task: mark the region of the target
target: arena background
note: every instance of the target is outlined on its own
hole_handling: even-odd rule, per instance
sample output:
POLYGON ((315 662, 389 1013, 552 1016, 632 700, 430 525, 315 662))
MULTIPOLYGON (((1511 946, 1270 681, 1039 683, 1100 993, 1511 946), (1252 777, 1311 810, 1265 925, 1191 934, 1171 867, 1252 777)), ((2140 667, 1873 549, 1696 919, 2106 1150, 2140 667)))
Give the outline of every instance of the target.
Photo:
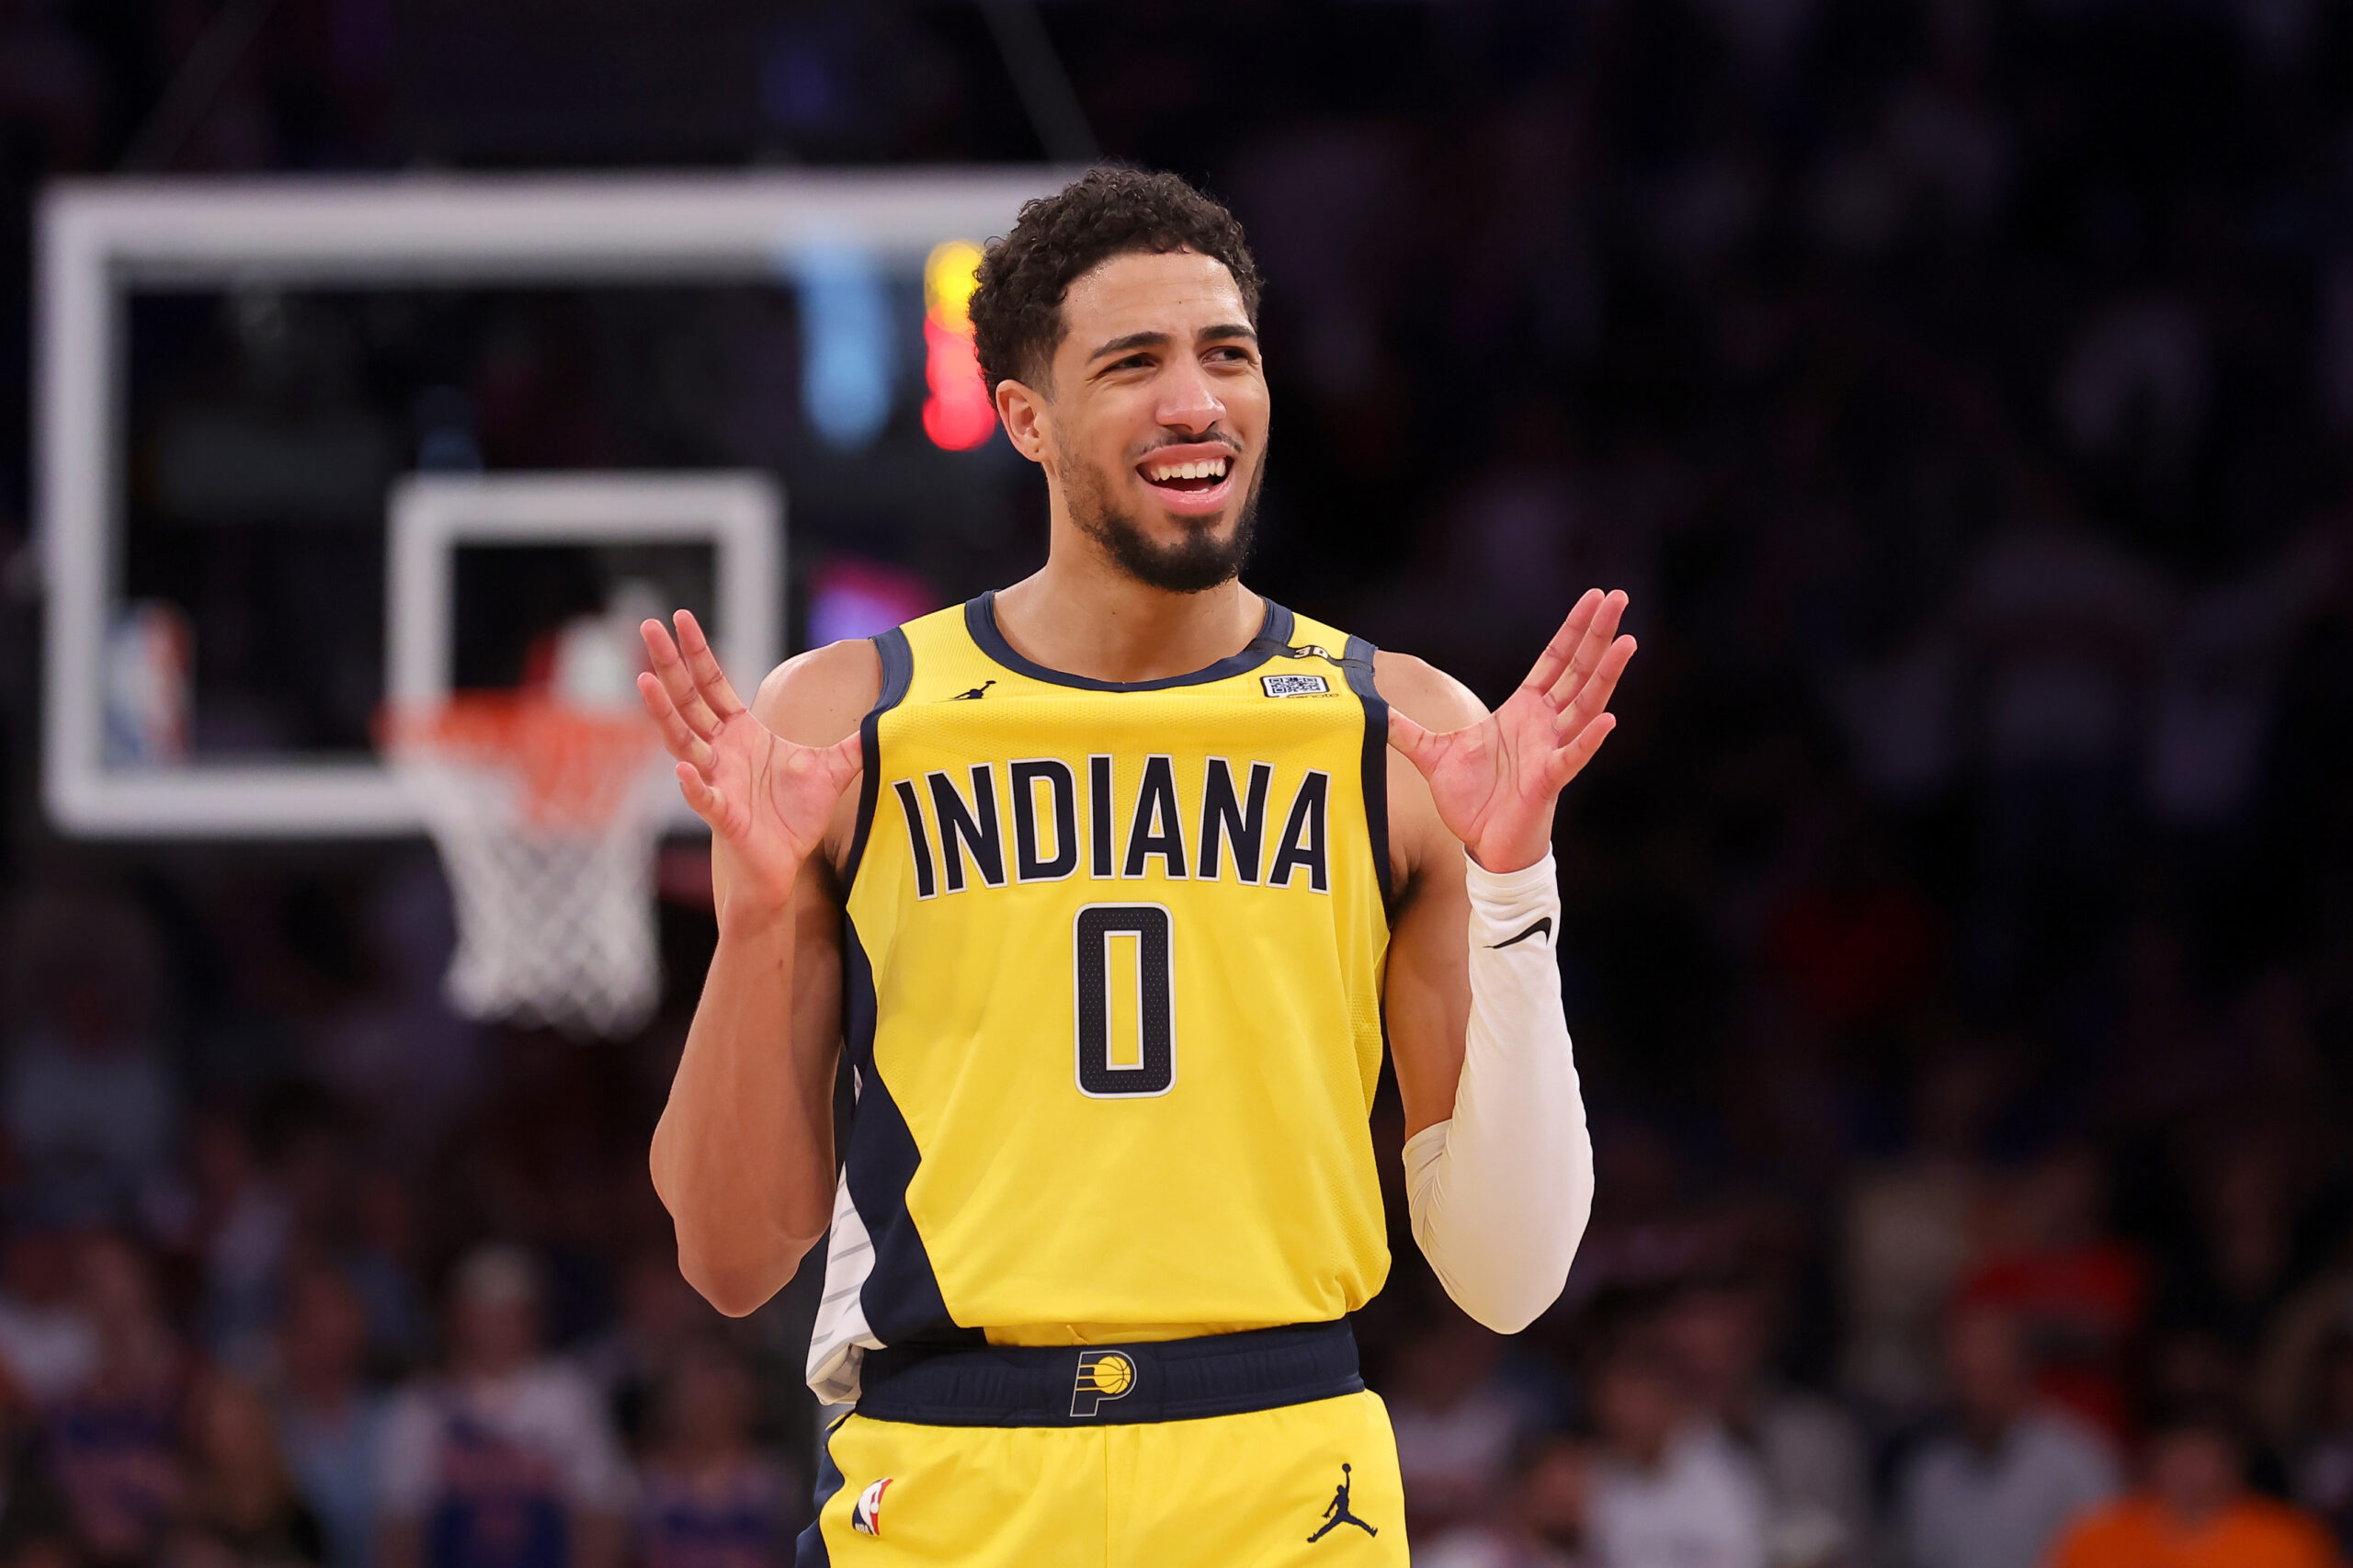
MULTIPOLYGON (((61 832, 43 800, 34 231, 44 189, 68 177, 984 167, 1126 160, 1180 171, 1234 205, 1268 277, 1264 324, 1279 420, 1254 586, 1502 694, 1582 587, 1624 586, 1642 646, 1609 748, 1568 794, 1559 830, 1566 1000, 1597 1136, 1599 1200, 1565 1297, 1525 1335, 1500 1341, 1446 1307, 1392 1210, 1397 1268, 1358 1330, 1398 1425, 1419 1561, 1614 1567, 1609 1521, 1659 1505, 1725 1563, 2031 1565, 2183 1415, 2236 1428, 2251 1482, 2353 1540, 2353 11, 2318 0, 1483 0, 788 6, 739 0, 0 0, 0 1559, 19 1563, 368 1562, 400 1509, 382 1414, 522 1292, 596 1415, 499 1498, 579 1510, 572 1561, 688 1562, 698 1476, 732 1497, 733 1562, 772 1561, 805 1504, 816 1412, 798 1383, 816 1266, 763 1313, 725 1324, 679 1282, 642 1156, 714 934, 691 851, 664 858, 662 1007, 639 1034, 608 1044, 457 1019, 440 999, 450 907, 425 839, 131 838, 61 832)), ((483 334, 476 369, 360 396, 392 469, 720 466, 779 472, 792 509, 784 640, 798 649, 837 603, 948 604, 1041 559, 1043 489, 1001 442, 951 456, 926 425, 921 285, 899 275, 878 332, 885 397, 860 460, 828 458, 795 375, 697 380, 769 306, 672 320, 549 296, 415 333, 483 334)), ((171 516, 171 450, 203 472, 203 431, 140 449, 139 527, 170 534, 153 592, 188 596, 204 678, 260 688, 375 626, 345 596, 347 536, 171 516)), ((335 342, 331 301, 278 315, 230 293, 162 309, 161 397, 232 373, 237 345, 335 342)), ((275 720, 359 745, 366 708, 319 700, 275 720)), ((1375 1129, 1394 1183, 1392 1096, 1375 1129)))

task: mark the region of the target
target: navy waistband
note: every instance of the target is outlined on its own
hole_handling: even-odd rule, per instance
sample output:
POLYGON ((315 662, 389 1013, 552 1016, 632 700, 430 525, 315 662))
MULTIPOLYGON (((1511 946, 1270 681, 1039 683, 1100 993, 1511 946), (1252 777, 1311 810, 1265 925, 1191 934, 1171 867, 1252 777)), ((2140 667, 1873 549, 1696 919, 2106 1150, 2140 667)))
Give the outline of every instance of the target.
POLYGON ((1359 1392, 1363 1387, 1353 1333, 1344 1321, 1151 1343, 1072 1346, 932 1350, 904 1346, 870 1350, 863 1360, 858 1415, 878 1420, 951 1426, 1071 1426, 1188 1420, 1245 1413, 1359 1392))

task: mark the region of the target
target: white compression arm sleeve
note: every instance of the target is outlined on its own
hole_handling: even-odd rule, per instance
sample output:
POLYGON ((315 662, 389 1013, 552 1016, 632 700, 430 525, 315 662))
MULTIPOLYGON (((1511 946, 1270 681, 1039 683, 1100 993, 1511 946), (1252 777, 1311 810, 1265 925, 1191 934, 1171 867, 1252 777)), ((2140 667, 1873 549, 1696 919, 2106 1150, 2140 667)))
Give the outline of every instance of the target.
POLYGON ((1553 858, 1540 864, 1501 875, 1470 863, 1469 966, 1471 1006, 1463 1063, 1451 1119, 1427 1128, 1408 1141, 1404 1151, 1413 1235, 1449 1295, 1471 1316, 1496 1332, 1515 1334, 1559 1297, 1590 1214, 1594 1187, 1592 1148, 1563 1006, 1554 943, 1559 932, 1560 903, 1553 858))

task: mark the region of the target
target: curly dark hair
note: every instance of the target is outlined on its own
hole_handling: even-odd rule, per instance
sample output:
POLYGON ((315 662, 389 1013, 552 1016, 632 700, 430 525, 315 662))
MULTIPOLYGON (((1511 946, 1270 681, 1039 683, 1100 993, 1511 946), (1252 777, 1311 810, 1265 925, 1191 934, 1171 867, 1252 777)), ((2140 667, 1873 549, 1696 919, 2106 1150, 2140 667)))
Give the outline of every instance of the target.
POLYGON ((1109 257, 1131 253, 1164 254, 1186 248, 1220 260, 1232 274, 1254 328, 1256 324, 1262 283, 1239 222, 1229 210, 1174 174, 1099 166, 1055 194, 1026 202, 1009 235, 989 243, 969 306, 980 366, 992 397, 1004 380, 1031 381, 1049 363, 1063 335, 1061 308, 1070 283, 1109 257))

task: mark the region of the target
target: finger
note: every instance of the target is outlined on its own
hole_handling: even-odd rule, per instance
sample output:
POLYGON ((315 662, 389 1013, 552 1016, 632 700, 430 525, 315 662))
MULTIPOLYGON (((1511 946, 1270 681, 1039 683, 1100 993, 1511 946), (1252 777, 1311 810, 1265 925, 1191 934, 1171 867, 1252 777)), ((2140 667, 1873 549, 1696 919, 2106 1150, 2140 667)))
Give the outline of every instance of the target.
POLYGON ((1422 725, 1392 706, 1389 710, 1388 742, 1417 767, 1426 771, 1433 759, 1436 747, 1435 737, 1422 725))
POLYGON ((680 761, 675 771, 682 794, 687 803, 703 822, 716 832, 722 831, 724 802, 720 791, 707 783, 700 773, 688 764, 680 761))
POLYGON ((686 724, 657 676, 650 673, 641 673, 636 683, 648 714, 654 719, 665 749, 677 760, 706 772, 717 759, 713 748, 686 724))
POLYGON ((698 620, 690 611, 682 608, 676 612, 680 646, 688 668, 716 715, 722 721, 745 710, 745 706, 726 677, 698 620))
POLYGON ((705 699, 676 643, 658 620, 648 620, 641 629, 653 665, 652 674, 658 679, 672 705, 690 730, 706 740, 715 735, 720 726, 719 718, 705 699))
POLYGON ((1568 744, 1554 752, 1547 763, 1546 780, 1549 789, 1555 794, 1576 776, 1590 760, 1615 728, 1615 716, 1605 712, 1597 716, 1586 725, 1568 744))
POLYGON ((1549 691, 1583 640, 1586 628, 1600 607, 1603 596, 1599 589, 1588 589, 1579 599, 1539 658, 1523 685, 1540 692, 1549 691))
POLYGON ((1628 602, 1622 591, 1614 590, 1601 598, 1564 670, 1547 694, 1556 708, 1568 706, 1598 666, 1617 632, 1618 626, 1628 602))
POLYGON ((824 755, 827 767, 840 787, 845 788, 862 772, 864 760, 861 733, 855 732, 827 749, 824 755))
POLYGON ((1597 669, 1577 692, 1573 701, 1562 710, 1556 722, 1556 734, 1573 733, 1606 709, 1638 644, 1633 636, 1619 636, 1608 648, 1597 669))

